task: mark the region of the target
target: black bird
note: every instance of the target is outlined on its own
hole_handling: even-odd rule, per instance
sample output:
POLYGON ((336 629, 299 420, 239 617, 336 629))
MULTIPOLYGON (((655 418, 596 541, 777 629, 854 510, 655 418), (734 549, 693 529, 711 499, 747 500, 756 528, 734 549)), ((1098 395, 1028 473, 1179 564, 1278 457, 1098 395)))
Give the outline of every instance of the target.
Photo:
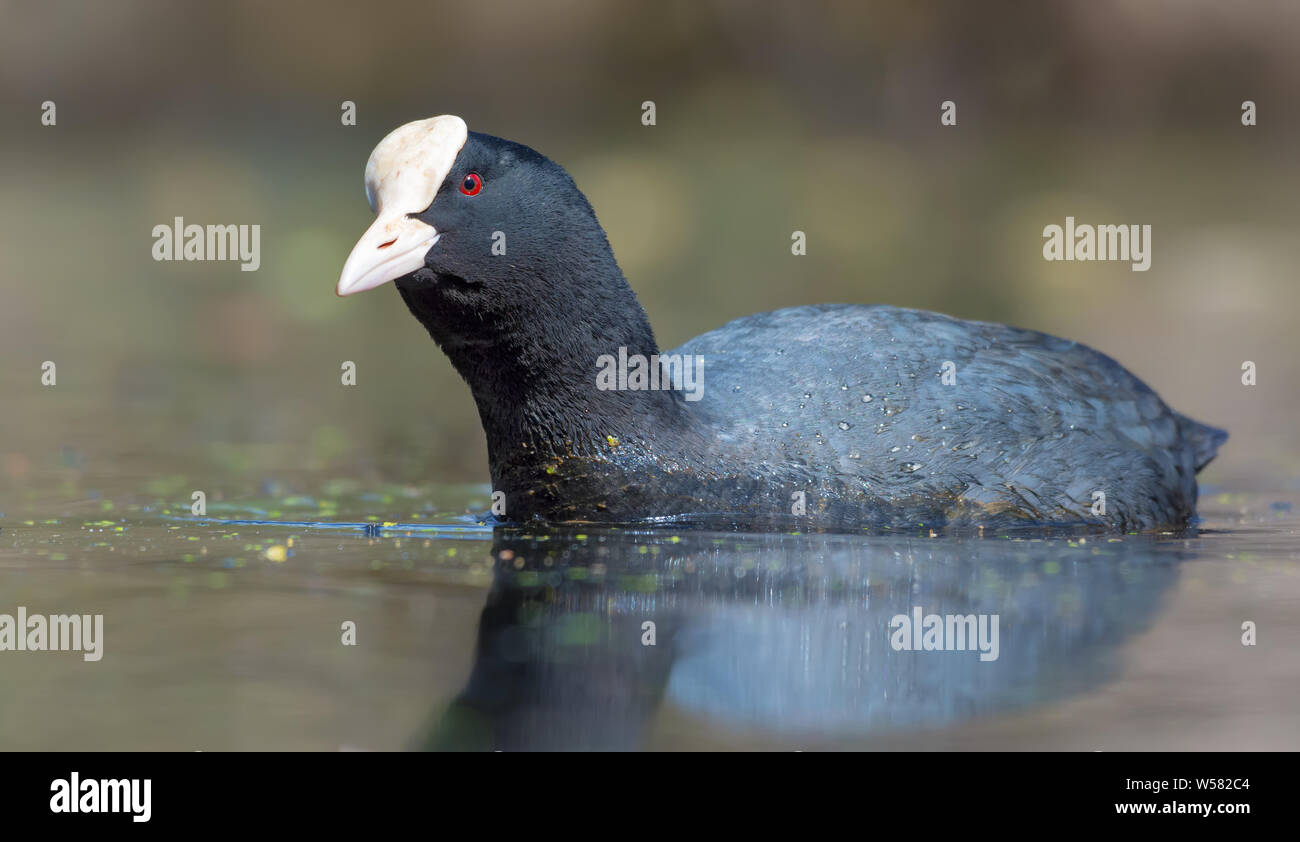
POLYGON ((493 488, 505 494, 507 520, 634 521, 654 518, 783 524, 791 519, 826 528, 1099 525, 1122 531, 1184 526, 1195 515, 1196 473, 1210 461, 1228 434, 1180 415, 1116 361, 1082 344, 1027 330, 889 306, 817 305, 746 316, 661 355, 645 313, 623 275, 590 204, 563 168, 525 145, 470 131, 462 119, 447 115, 405 124, 380 141, 366 165, 367 194, 377 218, 348 257, 337 290, 344 296, 394 280, 403 299, 471 388, 487 439, 493 488))

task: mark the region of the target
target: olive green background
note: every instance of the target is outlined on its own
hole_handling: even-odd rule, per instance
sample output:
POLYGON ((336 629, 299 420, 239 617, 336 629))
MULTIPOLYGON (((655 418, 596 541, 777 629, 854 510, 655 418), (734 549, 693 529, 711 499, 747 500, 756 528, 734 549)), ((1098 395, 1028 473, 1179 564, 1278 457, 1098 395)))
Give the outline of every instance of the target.
POLYGON ((486 455, 470 394, 390 287, 342 301, 332 293, 343 260, 370 218, 360 178, 370 148, 398 123, 456 112, 474 129, 522 141, 565 165, 591 200, 665 348, 749 312, 823 301, 882 302, 1018 324, 1082 340, 1118 358, 1180 410, 1230 430, 1233 438, 1204 478, 1230 488, 1293 488, 1300 455, 1294 434, 1297 408, 1297 81, 1300 10, 1294 3, 1132 2, 1088 3, 583 3, 4 3, 0 43, 0 500, 17 500, 49 485, 75 496, 88 486, 127 496, 166 476, 237 497, 271 478, 288 490, 319 475, 398 483, 486 481, 486 455), (1133 273, 1127 263, 1048 263, 1041 257, 1042 227, 1073 215, 1081 222, 1153 225, 1152 269, 1133 273), (193 223, 262 225, 261 270, 241 273, 236 263, 153 262, 151 228, 178 215, 193 223), (940 127, 940 102, 957 102, 959 125, 940 127), (1241 126, 1241 101, 1258 102, 1258 126, 1241 126), (40 386, 40 364, 57 362, 58 387, 40 386), (807 231, 808 255, 790 255, 791 231, 807 231), (340 385, 342 361, 358 363, 358 386, 340 385), (1258 363, 1258 386, 1240 385, 1242 361, 1258 363), (40 125, 42 101, 57 103, 57 126, 40 125), (357 103, 358 125, 341 125, 342 101, 357 103), (644 100, 657 103, 657 126, 640 124, 644 100))

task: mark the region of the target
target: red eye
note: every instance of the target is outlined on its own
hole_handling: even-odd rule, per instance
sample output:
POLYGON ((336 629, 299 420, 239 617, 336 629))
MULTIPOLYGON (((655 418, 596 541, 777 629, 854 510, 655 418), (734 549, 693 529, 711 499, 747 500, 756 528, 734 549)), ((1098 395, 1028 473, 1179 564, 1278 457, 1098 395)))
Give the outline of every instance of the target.
POLYGON ((482 188, 482 178, 476 173, 468 173, 460 186, 460 191, 464 194, 470 196, 476 195, 482 188))

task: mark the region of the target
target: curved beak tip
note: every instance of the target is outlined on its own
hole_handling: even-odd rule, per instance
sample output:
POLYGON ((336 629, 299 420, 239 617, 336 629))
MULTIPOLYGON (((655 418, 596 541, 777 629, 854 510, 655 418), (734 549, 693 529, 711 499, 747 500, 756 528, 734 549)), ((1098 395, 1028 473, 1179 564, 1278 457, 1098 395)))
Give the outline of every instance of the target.
POLYGON ((344 297, 371 289, 409 274, 423 267, 427 251, 439 238, 438 232, 431 226, 419 220, 404 216, 397 218, 378 218, 361 238, 346 260, 336 287, 336 295, 344 297))

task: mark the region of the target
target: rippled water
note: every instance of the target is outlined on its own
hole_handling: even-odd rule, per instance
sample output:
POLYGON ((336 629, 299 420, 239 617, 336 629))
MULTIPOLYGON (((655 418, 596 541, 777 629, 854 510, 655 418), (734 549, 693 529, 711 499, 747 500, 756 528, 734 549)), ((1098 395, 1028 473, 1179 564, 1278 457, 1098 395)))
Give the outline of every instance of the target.
MULTIPOLYGON (((0 239, 0 613, 103 614, 104 657, 0 650, 0 749, 390 749, 426 747, 1300 749, 1300 579, 1297 575, 1300 251, 1294 91, 1296 19, 1263 2, 1182 18, 1132 3, 1022 3, 1008 20, 975 3, 883 9, 865 4, 800 4, 798 22, 739 3, 646 4, 646 11, 475 3, 401 4, 384 15, 313 3, 311 15, 261 4, 191 3, 174 15, 139 2, 10 4, 0 48, 0 239), (893 304, 1041 330, 1104 350, 1190 417, 1229 430, 1231 439, 1203 474, 1201 533, 1173 536, 745 535, 699 529, 512 531, 482 524, 488 489, 447 483, 487 478, 485 439, 471 392, 392 289, 339 300, 333 293, 344 259, 372 217, 362 193, 363 167, 376 142, 403 122, 446 112, 552 155, 590 200, 663 348, 671 348, 748 314, 827 301, 893 304), (889 621, 912 610, 998 615, 999 656, 893 650, 889 621), (1150 272, 1121 261, 1044 261, 1042 230, 1066 220, 1152 226, 1150 272), (234 261, 155 260, 152 230, 184 223, 259 225, 259 270, 245 273, 234 261), (962 129, 936 121, 936 80, 952 80, 962 102, 962 129), (1240 125, 1237 101, 1259 102, 1259 126, 1240 125), (646 97, 661 106, 653 131, 639 122, 646 97), (490 33, 486 39, 430 39, 430 31, 490 33), (339 124, 342 98, 358 106, 356 125, 339 124), (207 491, 206 516, 190 513, 193 490, 207 491), (1257 646, 1242 646, 1242 623, 1256 624, 1257 646), (355 623, 356 646, 342 646, 343 623, 355 623), (790 254, 796 227, 809 248, 790 254)), ((875 439, 876 425, 836 413, 824 432, 875 439)), ((879 393, 856 407, 884 413, 879 393)))
POLYGON ((394 486, 371 490, 335 481, 293 496, 270 484, 263 500, 213 501, 199 518, 177 489, 162 487, 121 500, 38 498, 0 504, 0 613, 98 613, 104 616, 103 660, 88 663, 76 652, 0 652, 0 749, 29 749, 776 748, 989 748, 1034 749, 1300 748, 1300 587, 1296 495, 1254 496, 1203 491, 1201 531, 1188 535, 952 538, 893 534, 749 534, 691 529, 524 529, 489 525, 471 513, 487 510, 487 488, 394 486), (919 606, 926 613, 999 616, 999 657, 981 662, 977 652, 895 652, 889 622, 919 606), (1243 622, 1256 623, 1258 645, 1242 646, 1243 622), (355 623, 355 646, 342 644, 344 622, 355 623))

